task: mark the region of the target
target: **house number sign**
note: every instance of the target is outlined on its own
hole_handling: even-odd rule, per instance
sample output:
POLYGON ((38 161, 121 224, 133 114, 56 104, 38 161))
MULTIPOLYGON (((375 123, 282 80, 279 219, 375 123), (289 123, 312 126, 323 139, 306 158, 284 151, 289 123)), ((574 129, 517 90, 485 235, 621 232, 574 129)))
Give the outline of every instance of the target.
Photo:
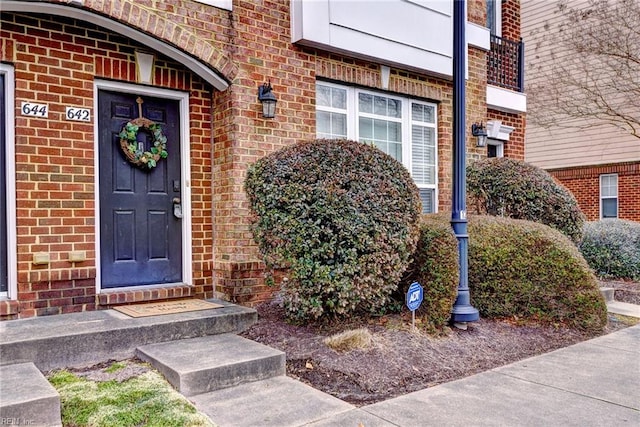
POLYGON ((73 107, 67 106, 66 109, 66 120, 89 122, 90 120, 90 109, 86 108, 73 107))
POLYGON ((27 116, 41 117, 44 118, 48 117, 48 104, 38 104, 30 102, 21 102, 21 109, 22 115, 27 116))

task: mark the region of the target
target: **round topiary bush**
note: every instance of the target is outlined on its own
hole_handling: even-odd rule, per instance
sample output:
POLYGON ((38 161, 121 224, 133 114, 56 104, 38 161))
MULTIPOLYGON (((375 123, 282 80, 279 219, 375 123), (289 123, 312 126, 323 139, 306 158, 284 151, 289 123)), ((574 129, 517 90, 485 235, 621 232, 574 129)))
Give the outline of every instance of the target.
POLYGON ((486 317, 513 317, 538 319, 543 321, 561 323, 590 332, 602 331, 607 321, 607 308, 594 275, 575 245, 560 232, 542 224, 526 221, 487 216, 472 216, 469 222, 469 285, 473 305, 486 317))
POLYGON ((438 214, 423 215, 420 224, 420 236, 416 248, 413 261, 404 278, 400 287, 401 294, 398 298, 403 298, 406 294, 410 284, 417 281, 423 286, 423 301, 416 313, 420 317, 425 328, 432 332, 442 329, 450 319, 452 308, 456 298, 459 280, 458 255, 458 243, 448 219, 438 214))
POLYGON ((421 208, 418 190, 406 169, 398 162, 375 147, 353 141, 317 140, 288 147, 263 158, 249 168, 245 188, 255 218, 252 231, 268 268, 289 268, 289 279, 282 293, 288 317, 299 320, 316 319, 324 315, 346 315, 359 311, 376 312, 384 307, 408 265, 418 237, 418 224, 421 208))
POLYGON ((594 222, 587 222, 584 227, 584 236, 579 248, 586 261, 598 276, 605 278, 640 280, 640 223, 631 221, 615 219, 608 219, 594 222))
POLYGON ((467 167, 467 186, 469 197, 469 205, 476 213, 520 219, 543 223, 559 230, 568 236, 577 244, 580 240, 585 219, 574 196, 564 187, 555 181, 546 171, 521 161, 508 158, 489 158, 474 162, 467 167))

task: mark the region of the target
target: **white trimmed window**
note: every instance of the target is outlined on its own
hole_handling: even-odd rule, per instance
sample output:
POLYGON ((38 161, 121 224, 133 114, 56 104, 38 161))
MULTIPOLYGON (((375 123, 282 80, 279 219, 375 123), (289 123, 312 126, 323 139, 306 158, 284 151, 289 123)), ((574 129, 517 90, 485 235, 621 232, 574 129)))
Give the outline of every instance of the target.
POLYGON ((605 175, 600 175, 600 215, 601 219, 612 218, 618 218, 618 174, 607 174, 605 175))
POLYGON ((317 82, 316 87, 316 115, 317 137, 330 139, 347 138, 374 145, 400 162, 409 170, 420 191, 424 213, 437 212, 437 108, 434 104, 386 93, 322 82, 317 82))

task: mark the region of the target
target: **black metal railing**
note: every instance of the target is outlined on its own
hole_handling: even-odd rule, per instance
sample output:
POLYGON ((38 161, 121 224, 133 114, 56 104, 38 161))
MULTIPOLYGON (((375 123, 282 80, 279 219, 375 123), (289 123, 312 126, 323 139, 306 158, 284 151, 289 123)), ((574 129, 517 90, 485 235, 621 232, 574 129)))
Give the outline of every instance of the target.
POLYGON ((519 42, 506 39, 495 35, 490 35, 490 50, 488 56, 488 65, 487 78, 488 84, 494 85, 520 92, 524 91, 524 43, 521 38, 519 42))

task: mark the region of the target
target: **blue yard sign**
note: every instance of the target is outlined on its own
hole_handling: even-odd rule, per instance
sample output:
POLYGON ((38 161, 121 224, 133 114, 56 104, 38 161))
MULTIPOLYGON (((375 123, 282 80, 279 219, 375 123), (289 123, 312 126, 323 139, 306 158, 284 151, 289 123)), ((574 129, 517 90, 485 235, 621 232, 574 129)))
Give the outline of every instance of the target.
POLYGON ((421 304, 423 300, 423 287, 417 282, 413 282, 410 286, 407 293, 406 300, 406 305, 412 312, 418 309, 421 304))

